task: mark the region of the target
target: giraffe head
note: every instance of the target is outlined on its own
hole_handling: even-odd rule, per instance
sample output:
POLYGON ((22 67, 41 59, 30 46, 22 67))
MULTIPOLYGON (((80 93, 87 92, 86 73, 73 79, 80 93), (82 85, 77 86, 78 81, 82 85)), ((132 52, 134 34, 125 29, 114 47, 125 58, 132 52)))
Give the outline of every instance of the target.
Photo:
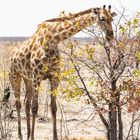
POLYGON ((105 5, 104 4, 103 8, 94 8, 93 11, 94 15, 96 15, 96 22, 100 29, 105 33, 106 37, 106 38, 108 41, 114 38, 112 26, 113 16, 114 18, 117 14, 115 12, 111 12, 111 6, 109 5, 107 10, 105 5))

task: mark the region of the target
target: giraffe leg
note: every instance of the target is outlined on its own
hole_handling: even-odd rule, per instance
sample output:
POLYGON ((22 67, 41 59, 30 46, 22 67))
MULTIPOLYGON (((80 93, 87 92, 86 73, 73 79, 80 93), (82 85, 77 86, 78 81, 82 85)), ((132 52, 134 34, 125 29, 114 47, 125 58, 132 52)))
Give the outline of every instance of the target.
POLYGON ((34 140, 34 134, 35 124, 35 120, 37 115, 38 107, 38 88, 40 84, 36 84, 34 85, 33 86, 33 92, 32 97, 33 95, 32 100, 32 129, 31 136, 31 140, 34 140))
POLYGON ((21 80, 21 76, 18 74, 12 74, 14 75, 10 74, 9 77, 9 78, 12 88, 13 89, 16 101, 15 102, 17 112, 18 120, 18 135, 20 140, 22 140, 21 123, 21 115, 20 117, 21 109, 20 94, 20 90, 21 80))
POLYGON ((24 79, 24 81, 26 88, 26 96, 25 105, 26 103, 25 108, 27 120, 27 140, 29 140, 30 136, 30 111, 31 105, 32 91, 32 82, 26 79, 24 79))
POLYGON ((53 94, 55 94, 54 91, 56 91, 56 90, 58 86, 58 82, 59 82, 57 78, 55 77, 56 78, 51 78, 50 81, 52 94, 51 95, 51 100, 50 107, 52 119, 53 129, 53 140, 58 140, 57 131, 56 116, 57 110, 56 99, 56 95, 53 94))

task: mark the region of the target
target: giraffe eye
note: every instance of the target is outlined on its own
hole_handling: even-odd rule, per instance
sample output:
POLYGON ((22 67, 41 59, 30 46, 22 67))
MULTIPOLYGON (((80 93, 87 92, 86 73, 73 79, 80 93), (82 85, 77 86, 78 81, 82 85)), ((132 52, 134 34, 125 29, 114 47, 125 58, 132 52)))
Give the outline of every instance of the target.
POLYGON ((103 17, 99 20, 104 21, 105 21, 105 19, 103 17))

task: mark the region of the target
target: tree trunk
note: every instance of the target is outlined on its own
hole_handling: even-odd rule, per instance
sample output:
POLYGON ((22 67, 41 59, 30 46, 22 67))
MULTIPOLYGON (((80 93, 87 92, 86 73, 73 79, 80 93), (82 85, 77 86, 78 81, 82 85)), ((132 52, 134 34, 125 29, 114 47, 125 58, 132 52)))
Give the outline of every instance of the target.
POLYGON ((119 124, 118 128, 119 126, 119 131, 118 129, 119 133, 118 136, 119 140, 123 140, 123 128, 122 117, 121 106, 119 104, 120 99, 120 95, 118 95, 117 102, 118 106, 117 104, 118 112, 118 126, 119 124))
POLYGON ((111 140, 110 137, 110 131, 107 131, 107 140, 111 140))
POLYGON ((110 104, 109 102, 109 117, 110 127, 109 138, 110 136, 109 140, 117 140, 117 117, 116 102, 116 92, 115 94, 116 88, 116 81, 112 81, 111 83, 111 87, 112 93, 111 94, 112 100, 110 104))
POLYGON ((110 110, 109 115, 110 129, 110 133, 109 131, 110 135, 108 136, 110 136, 110 140, 117 140, 117 113, 113 106, 115 105, 111 103, 110 104, 109 106, 110 110))

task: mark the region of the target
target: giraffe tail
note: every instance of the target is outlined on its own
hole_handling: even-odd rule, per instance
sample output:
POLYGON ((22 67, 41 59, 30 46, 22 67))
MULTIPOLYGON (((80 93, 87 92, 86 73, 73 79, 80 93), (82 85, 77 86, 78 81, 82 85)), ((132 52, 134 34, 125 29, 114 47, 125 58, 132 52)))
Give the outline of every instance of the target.
POLYGON ((7 103, 9 100, 11 94, 9 85, 8 88, 7 86, 4 90, 3 101, 2 99, 3 104, 7 103))
POLYGON ((3 108, 4 106, 9 109, 10 109, 8 115, 5 117, 8 117, 12 119, 14 118, 13 113, 15 110, 14 110, 8 107, 10 106, 8 104, 10 96, 11 95, 10 86, 6 86, 5 90, 4 88, 4 93, 2 101, 3 108))

